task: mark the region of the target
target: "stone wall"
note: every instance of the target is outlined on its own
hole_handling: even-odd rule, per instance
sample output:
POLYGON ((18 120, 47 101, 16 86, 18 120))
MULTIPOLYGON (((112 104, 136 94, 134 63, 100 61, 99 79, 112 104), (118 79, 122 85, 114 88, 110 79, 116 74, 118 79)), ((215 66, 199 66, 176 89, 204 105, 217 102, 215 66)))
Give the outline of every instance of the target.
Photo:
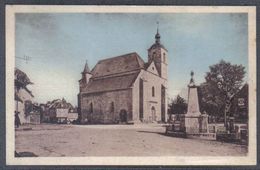
MULTIPOLYGON (((167 92, 167 81, 161 78, 157 75, 153 73, 145 71, 142 71, 138 77, 137 78, 133 86, 133 120, 135 121, 139 121, 139 102, 139 87, 140 79, 143 79, 143 122, 161 121, 161 87, 162 85, 166 87, 166 94, 167 92), (155 121, 152 114, 152 108, 156 109, 155 110, 155 121), (154 87, 154 97, 152 94, 152 87, 154 87)), ((167 114, 167 98, 165 95, 165 118, 167 114)))
POLYGON ((89 94, 81 94, 81 98, 80 102, 81 108, 81 115, 82 113, 81 122, 84 123, 116 123, 120 122, 120 115, 119 115, 122 110, 125 110, 127 114, 127 121, 132 121, 133 119, 132 108, 132 89, 127 89, 125 90, 120 90, 108 92, 95 93, 89 94))

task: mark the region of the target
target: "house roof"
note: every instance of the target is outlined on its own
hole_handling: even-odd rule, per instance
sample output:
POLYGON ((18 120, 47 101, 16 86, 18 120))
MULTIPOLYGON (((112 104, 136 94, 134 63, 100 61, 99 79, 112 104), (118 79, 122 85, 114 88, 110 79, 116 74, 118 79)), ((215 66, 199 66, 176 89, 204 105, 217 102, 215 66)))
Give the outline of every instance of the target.
POLYGON ((120 90, 130 88, 136 79, 140 71, 136 71, 131 73, 111 77, 107 77, 98 79, 92 79, 86 87, 84 91, 84 93, 92 93, 108 91, 120 90))
POLYGON ((144 68, 144 62, 139 55, 135 52, 127 54, 126 54, 119 56, 102 60, 99 61, 96 65, 91 72, 93 76, 93 78, 97 77, 101 77, 110 75, 122 73, 129 72, 136 70, 140 70, 140 69, 144 68))
POLYGON ((25 86, 29 84, 33 84, 30 80, 26 73, 25 73, 19 69, 17 68, 15 68, 15 78, 18 82, 23 84, 25 86))
POLYGON ((65 101, 67 100, 63 99, 61 100, 59 99, 55 99, 57 100, 53 100, 50 105, 49 108, 55 108, 55 109, 59 108, 60 110, 60 108, 69 109, 74 107, 69 103, 65 101))

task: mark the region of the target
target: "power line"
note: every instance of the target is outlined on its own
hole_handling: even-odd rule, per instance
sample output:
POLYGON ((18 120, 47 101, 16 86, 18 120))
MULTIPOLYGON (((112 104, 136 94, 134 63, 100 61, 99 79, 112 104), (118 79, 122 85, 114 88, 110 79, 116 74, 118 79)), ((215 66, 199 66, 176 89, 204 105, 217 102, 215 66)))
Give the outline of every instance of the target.
POLYGON ((32 60, 31 59, 31 57, 27 56, 19 57, 15 56, 15 58, 20 59, 25 61, 27 65, 28 61, 32 60))

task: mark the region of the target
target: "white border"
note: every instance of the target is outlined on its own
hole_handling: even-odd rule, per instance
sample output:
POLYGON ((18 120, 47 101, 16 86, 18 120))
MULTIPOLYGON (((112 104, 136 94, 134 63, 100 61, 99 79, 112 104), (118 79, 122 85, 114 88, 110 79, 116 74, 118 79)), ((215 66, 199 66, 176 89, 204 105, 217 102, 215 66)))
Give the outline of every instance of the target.
POLYGON ((6 160, 7 165, 255 165, 256 163, 256 92, 256 7, 252 6, 242 7, 243 6, 229 7, 221 6, 216 7, 202 6, 125 6, 78 6, 38 5, 7 5, 6 8, 6 123, 6 160), (229 156, 215 157, 199 156, 195 157, 183 156, 137 157, 41 157, 19 158, 14 157, 15 144, 14 121, 13 111, 14 105, 14 79, 15 33, 15 13, 83 13, 88 13, 167 13, 248 13, 248 30, 249 34, 248 38, 249 46, 249 74, 248 72, 249 80, 249 140, 248 155, 243 157, 233 157, 229 156))

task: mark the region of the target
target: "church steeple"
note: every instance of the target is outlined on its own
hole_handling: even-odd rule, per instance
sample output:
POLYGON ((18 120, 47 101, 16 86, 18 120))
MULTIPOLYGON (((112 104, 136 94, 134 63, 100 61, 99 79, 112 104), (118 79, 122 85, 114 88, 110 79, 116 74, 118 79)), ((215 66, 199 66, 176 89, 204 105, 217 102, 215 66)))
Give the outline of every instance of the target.
POLYGON ((84 69, 82 73, 90 73, 90 70, 88 65, 88 61, 86 60, 85 66, 84 69))
POLYGON ((159 22, 157 22, 157 32, 155 36, 155 42, 156 44, 160 44, 160 40, 159 27, 159 22))
POLYGON ((84 67, 84 69, 81 74, 82 74, 82 77, 80 81, 79 79, 80 92, 84 86, 85 87, 88 83, 89 83, 90 79, 92 76, 92 74, 90 70, 88 64, 88 62, 87 59, 84 67))
POLYGON ((167 74, 168 71, 167 70, 168 61, 167 50, 162 44, 160 41, 161 35, 160 37, 159 30, 159 22, 157 22, 157 31, 155 35, 155 42, 148 50, 148 63, 150 63, 154 62, 159 74, 162 78, 167 79, 168 75, 167 74))

